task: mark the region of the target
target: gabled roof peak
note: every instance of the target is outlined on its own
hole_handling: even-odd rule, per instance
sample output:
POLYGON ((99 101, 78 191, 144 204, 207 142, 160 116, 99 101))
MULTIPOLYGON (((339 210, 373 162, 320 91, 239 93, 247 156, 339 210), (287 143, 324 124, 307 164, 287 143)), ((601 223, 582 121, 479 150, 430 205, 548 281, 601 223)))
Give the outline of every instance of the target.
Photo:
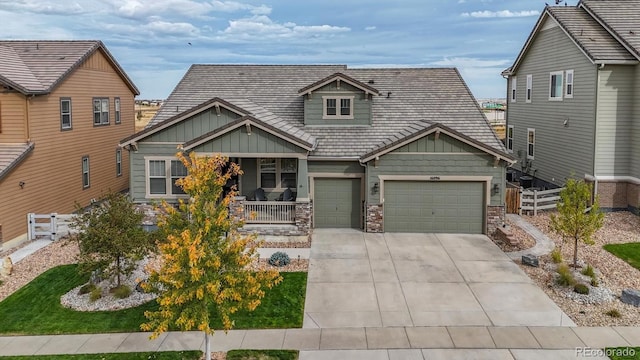
POLYGON ((353 78, 346 75, 340 72, 337 72, 316 82, 305 87, 297 91, 302 95, 307 94, 313 91, 335 81, 342 81, 351 85, 358 88, 366 93, 372 93, 370 94, 380 95, 380 92, 375 88, 371 86, 353 78))

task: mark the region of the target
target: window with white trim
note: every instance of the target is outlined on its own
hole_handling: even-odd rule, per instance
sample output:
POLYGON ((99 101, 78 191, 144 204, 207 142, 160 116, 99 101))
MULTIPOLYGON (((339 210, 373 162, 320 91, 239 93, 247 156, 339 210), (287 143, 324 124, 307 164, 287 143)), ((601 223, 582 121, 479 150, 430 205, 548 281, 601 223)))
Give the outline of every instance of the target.
POLYGON ((562 100, 563 94, 563 74, 562 70, 557 72, 550 72, 549 89, 549 100, 562 100))
POLYGON ((353 110, 354 96, 322 96, 323 104, 323 119, 353 119, 353 110))
POLYGON ((120 149, 116 149, 116 176, 118 177, 122 175, 122 150, 120 149))
POLYGON ((511 102, 516 102, 517 86, 517 78, 516 76, 512 76, 511 78, 510 97, 511 102))
POLYGON ((89 156, 83 156, 82 159, 82 179, 83 189, 89 188, 90 184, 90 167, 89 156))
POLYGON ((527 103, 531 103, 532 97, 532 76, 530 73, 526 78, 526 95, 525 99, 527 103))
POLYGON ((528 130, 527 128, 527 159, 529 159, 533 160, 534 159, 535 149, 535 129, 533 129, 529 128, 528 130))
POLYGON ((71 98, 60 98, 60 106, 61 126, 61 130, 68 130, 72 129, 71 105, 71 98))
POLYGON ((268 158, 259 159, 258 166, 258 187, 269 189, 277 189, 282 190, 287 188, 296 189, 297 185, 297 159, 293 158, 284 158, 282 159, 268 158))
POLYGON ((566 72, 566 76, 565 97, 568 98, 573 98, 574 86, 573 87, 574 81, 574 70, 567 70, 566 72))
POLYGON ((121 122, 120 99, 121 98, 118 97, 114 98, 114 102, 115 118, 114 120, 115 124, 120 124, 121 122))
POLYGON ((507 129, 506 144, 507 149, 509 152, 513 152, 513 144, 514 130, 514 126, 512 125, 508 125, 507 129))
POLYGON ((150 196, 162 197, 177 196, 184 196, 185 194, 184 190, 180 186, 176 184, 176 181, 187 176, 187 169, 181 161, 167 158, 168 159, 150 159, 147 161, 148 179, 147 194, 150 196))
POLYGON ((93 121, 94 126, 105 125, 109 124, 109 98, 93 98, 93 110, 94 114, 93 121))

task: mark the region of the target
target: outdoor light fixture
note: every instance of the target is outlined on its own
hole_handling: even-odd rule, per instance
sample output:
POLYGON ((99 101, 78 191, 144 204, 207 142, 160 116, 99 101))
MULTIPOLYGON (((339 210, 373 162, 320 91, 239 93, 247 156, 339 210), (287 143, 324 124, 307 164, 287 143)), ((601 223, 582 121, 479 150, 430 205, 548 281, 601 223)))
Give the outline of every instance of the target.
POLYGON ((499 187, 499 183, 498 185, 497 183, 493 185, 492 191, 492 195, 495 195, 499 193, 500 188, 499 187))
POLYGON ((380 183, 376 182, 373 184, 372 191, 375 195, 376 194, 379 192, 379 184, 380 183))
POLYGON ((25 184, 27 184, 23 181, 21 181, 19 182, 19 186, 22 190, 23 189, 25 184))

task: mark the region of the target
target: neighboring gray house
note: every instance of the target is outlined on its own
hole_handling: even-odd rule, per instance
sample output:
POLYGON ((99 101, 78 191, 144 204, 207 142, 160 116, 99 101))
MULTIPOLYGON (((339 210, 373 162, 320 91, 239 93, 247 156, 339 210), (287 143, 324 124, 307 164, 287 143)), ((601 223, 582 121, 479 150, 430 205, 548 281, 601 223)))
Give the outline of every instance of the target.
POLYGON ((186 172, 175 159, 176 147, 202 155, 223 153, 239 164, 245 173, 237 179, 240 195, 232 212, 245 219, 248 227, 264 233, 297 235, 308 234, 311 228, 354 228, 372 232, 390 231, 417 232, 490 233, 504 220, 504 188, 506 167, 514 162, 492 130, 457 70, 449 68, 427 69, 352 69, 339 65, 193 65, 146 129, 121 141, 121 145, 130 151, 132 172, 130 189, 134 202, 147 202, 157 199, 174 200, 185 195, 172 183, 186 172), (256 189, 263 189, 269 201, 257 201, 256 189), (254 219, 243 215, 250 213, 258 214, 254 219), (291 192, 295 198, 281 198, 291 192))
POLYGON ((572 175, 594 183, 595 190, 600 196, 601 206, 606 209, 628 209, 637 213, 640 202, 640 36, 640 0, 582 0, 575 6, 546 7, 513 65, 502 73, 507 79, 507 130, 506 147, 518 158, 519 163, 515 168, 535 177, 533 186, 560 186, 572 175))

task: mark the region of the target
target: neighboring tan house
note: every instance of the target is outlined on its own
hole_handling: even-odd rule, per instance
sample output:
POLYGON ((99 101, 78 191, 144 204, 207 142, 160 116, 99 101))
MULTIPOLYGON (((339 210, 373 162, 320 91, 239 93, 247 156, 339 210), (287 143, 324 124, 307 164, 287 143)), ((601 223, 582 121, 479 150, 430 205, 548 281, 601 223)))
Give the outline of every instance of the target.
POLYGON ((130 188, 134 202, 149 202, 159 199, 174 200, 185 196, 173 182, 187 173, 175 157, 178 147, 202 155, 222 153, 241 165, 244 174, 237 179, 240 195, 232 213, 245 219, 247 228, 268 234, 304 235, 314 228, 353 228, 368 231, 479 233, 491 233, 503 222, 506 166, 514 162, 492 129, 457 70, 452 68, 350 69, 341 65, 193 65, 180 82, 146 129, 123 140, 120 145, 130 150, 132 174, 130 188), (262 190, 270 201, 260 201, 262 190))
POLYGON ((85 205, 110 190, 119 191, 127 189, 129 180, 129 154, 118 147, 118 141, 134 132, 134 97, 140 92, 100 41, 0 41, 0 245, 11 246, 27 237, 27 213, 69 213, 75 210, 74 203, 85 205))
POLYGON ((640 37, 640 0, 582 0, 575 6, 546 7, 513 65, 502 73, 508 80, 507 133, 506 146, 520 161, 514 168, 534 177, 533 187, 561 187, 568 177, 574 176, 594 183, 594 189, 600 195, 601 207, 611 210, 626 209, 637 212, 640 204, 640 37))

